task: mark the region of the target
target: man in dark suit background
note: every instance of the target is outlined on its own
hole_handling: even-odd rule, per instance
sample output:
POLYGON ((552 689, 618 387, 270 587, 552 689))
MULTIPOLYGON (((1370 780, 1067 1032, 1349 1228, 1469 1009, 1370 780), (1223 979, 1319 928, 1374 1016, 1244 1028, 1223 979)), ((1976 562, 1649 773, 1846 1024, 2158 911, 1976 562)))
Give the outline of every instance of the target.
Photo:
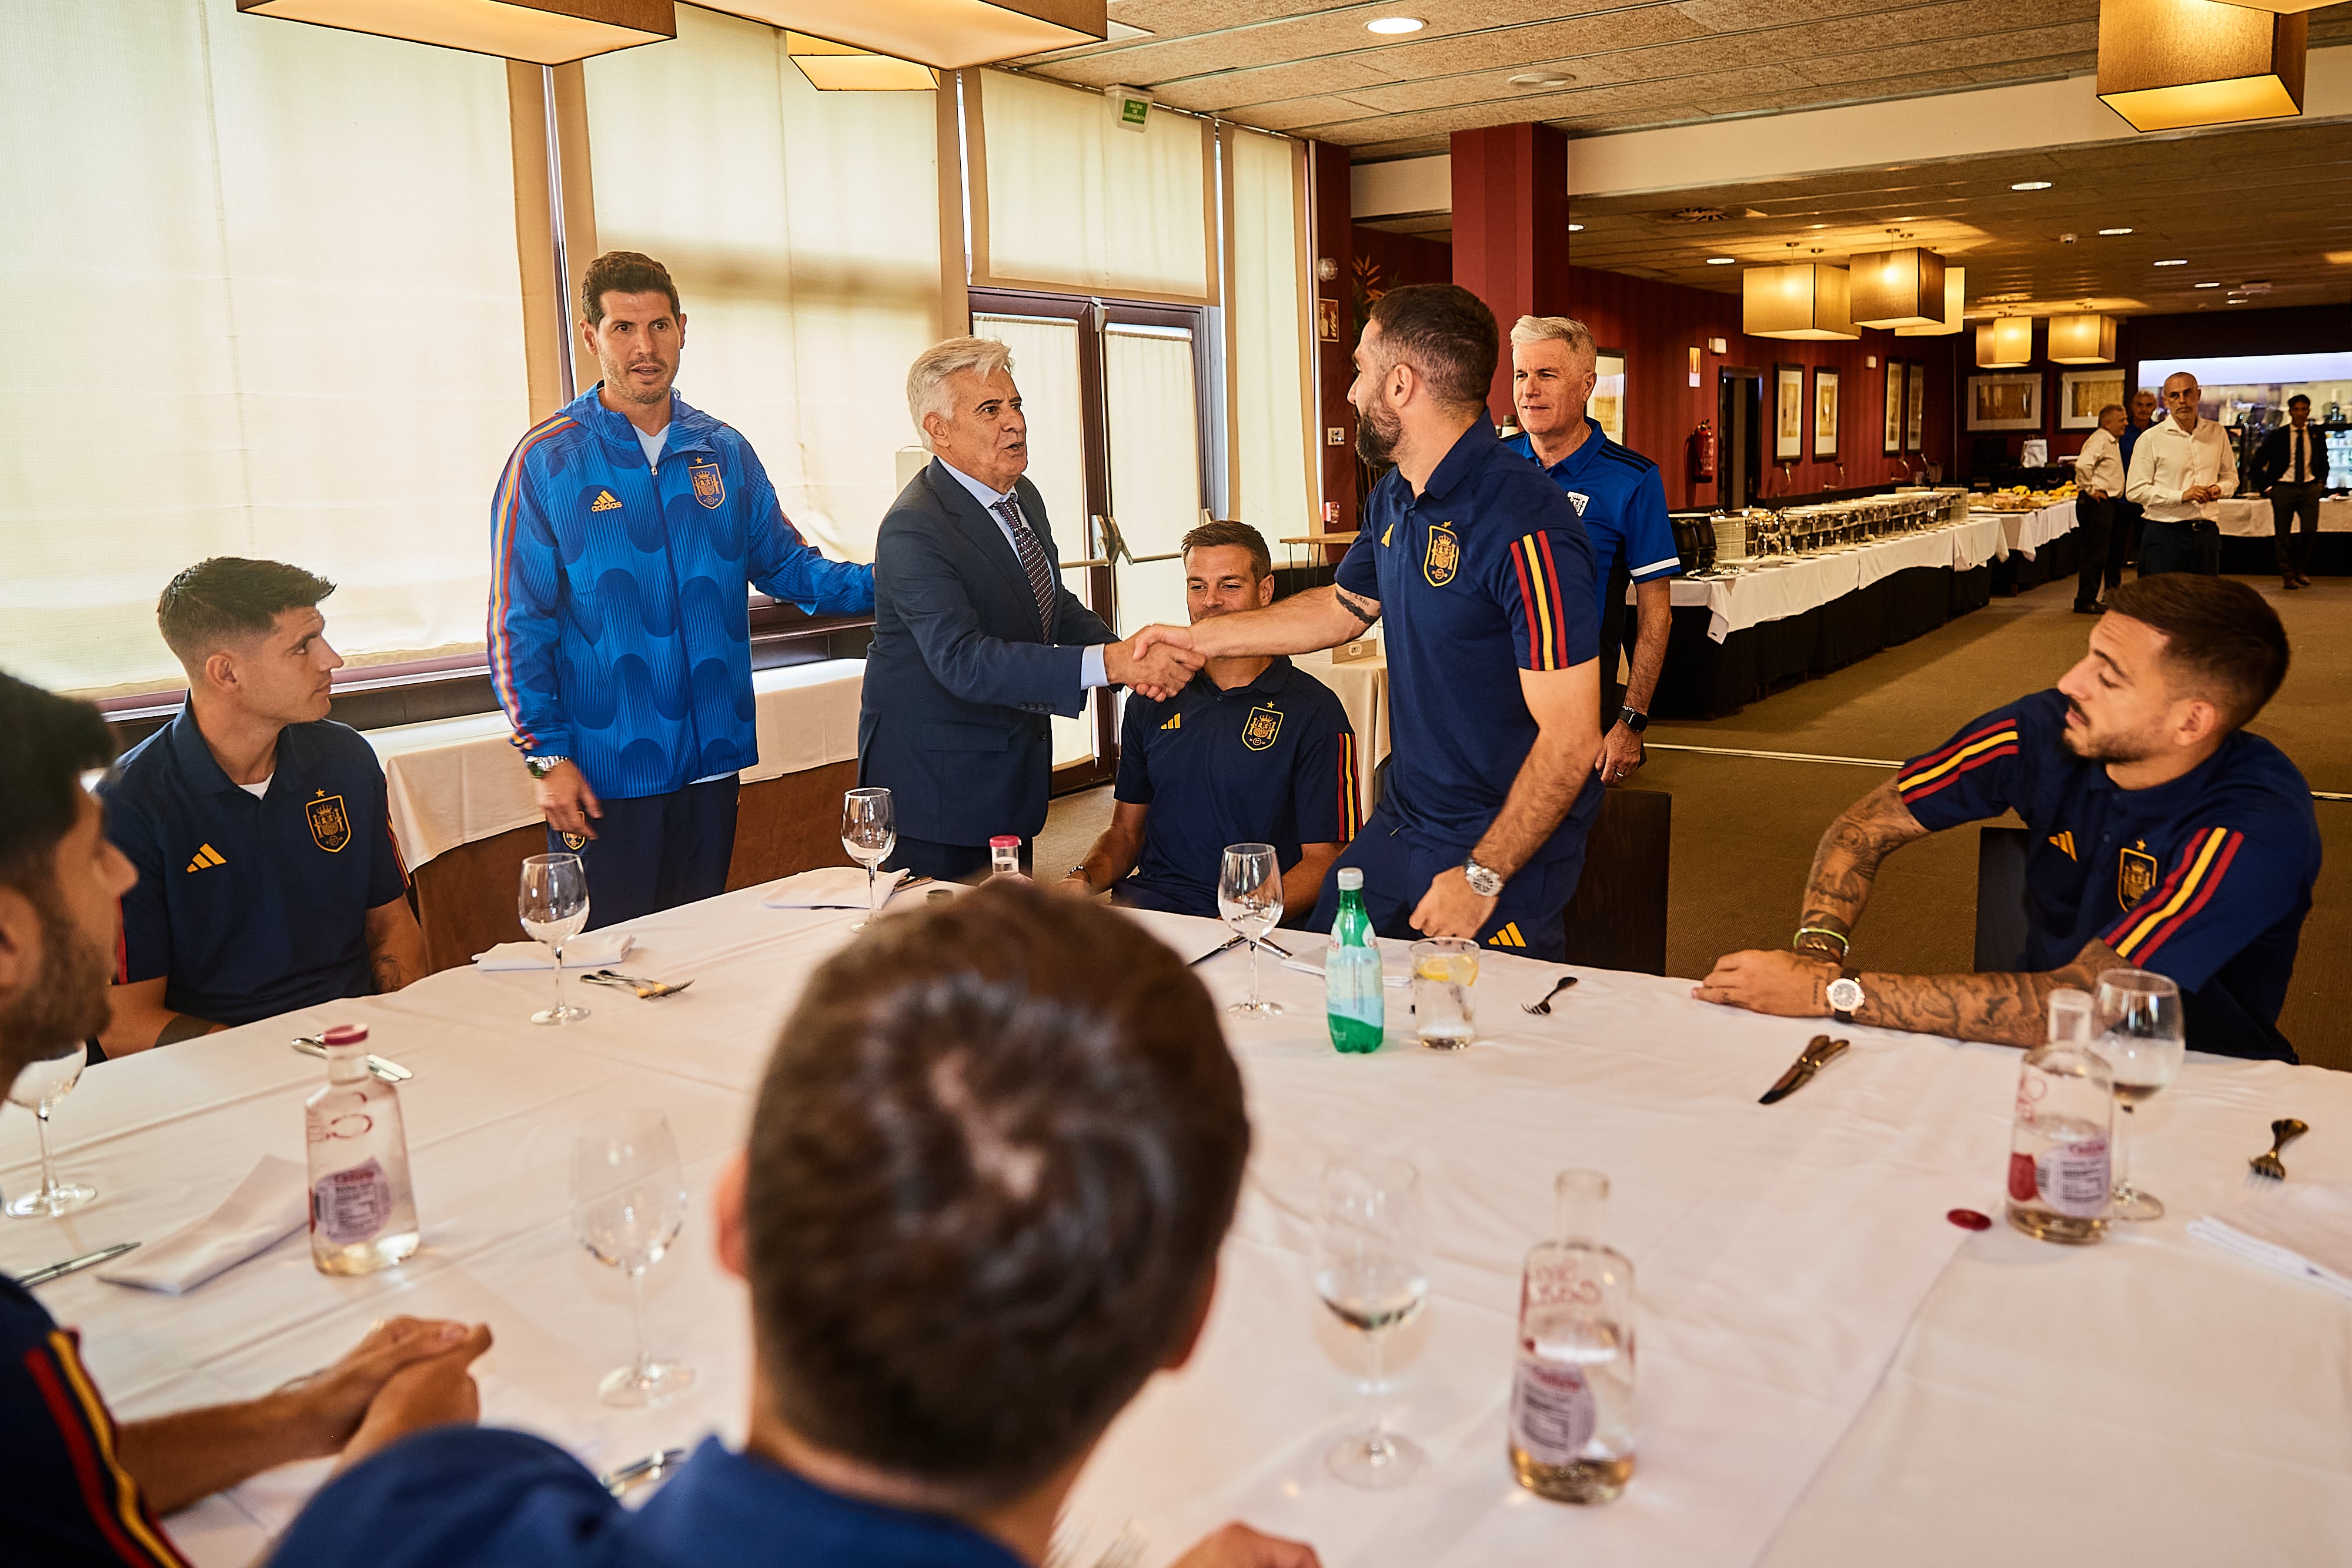
POLYGON ((919 355, 908 376, 908 411, 934 460, 902 490, 880 527, 876 555, 876 632, 867 654, 859 727, 859 782, 891 789, 898 842, 887 866, 939 878, 965 877, 989 865, 988 839, 1004 833, 1030 840, 1045 822, 1052 758, 1051 716, 1078 716, 1091 687, 1124 684, 1158 698, 1181 691, 1201 662, 1195 653, 1162 646, 1142 660, 1061 583, 1056 549, 1040 492, 1026 478, 1026 424, 1005 344, 959 336, 919 355))
POLYGON ((2258 449, 2253 466, 2256 484, 2268 497, 2273 509, 2276 563, 2287 591, 2312 586, 2305 570, 2318 529, 2319 502, 2330 476, 2326 434, 2308 425, 2312 400, 2300 392, 2288 401, 2289 423, 2269 433, 2258 449), (2298 517, 2303 520, 2299 537, 2294 523, 2298 517))

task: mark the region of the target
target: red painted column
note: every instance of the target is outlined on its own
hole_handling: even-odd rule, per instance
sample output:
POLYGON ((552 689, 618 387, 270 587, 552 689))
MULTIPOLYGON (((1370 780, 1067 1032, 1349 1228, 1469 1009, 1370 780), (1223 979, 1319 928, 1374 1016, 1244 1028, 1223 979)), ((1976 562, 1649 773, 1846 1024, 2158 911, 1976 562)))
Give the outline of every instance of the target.
POLYGON ((1570 249, 1566 138, 1555 129, 1538 124, 1517 124, 1456 132, 1452 135, 1453 279, 1478 294, 1496 316, 1504 341, 1489 409, 1498 419, 1510 409, 1509 329, 1521 315, 1564 314, 1568 308, 1570 249))

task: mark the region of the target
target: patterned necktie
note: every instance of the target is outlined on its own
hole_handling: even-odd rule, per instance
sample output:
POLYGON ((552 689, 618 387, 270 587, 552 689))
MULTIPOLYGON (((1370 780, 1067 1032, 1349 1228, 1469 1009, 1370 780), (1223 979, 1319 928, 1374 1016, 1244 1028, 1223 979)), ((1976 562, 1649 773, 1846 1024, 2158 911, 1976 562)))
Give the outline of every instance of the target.
POLYGON ((1043 632, 1050 642, 1054 625, 1055 576, 1035 533, 1024 520, 1015 501, 1009 498, 995 504, 992 509, 1003 518, 1008 528, 1035 601, 1043 632))

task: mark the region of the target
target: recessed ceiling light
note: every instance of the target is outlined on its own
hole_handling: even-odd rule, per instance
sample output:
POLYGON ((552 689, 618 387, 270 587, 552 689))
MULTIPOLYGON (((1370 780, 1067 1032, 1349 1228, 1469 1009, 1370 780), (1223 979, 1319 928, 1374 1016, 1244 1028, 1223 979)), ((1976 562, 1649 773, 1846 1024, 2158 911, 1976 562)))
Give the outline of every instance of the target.
POLYGON ((1578 223, 1570 223, 1567 230, 1571 233, 1583 232, 1585 225, 1578 223))
POLYGON ((1715 266, 1734 265, 1736 258, 1729 256, 1712 256, 1705 259, 1706 265, 1715 266))
POLYGON ((2194 287, 2200 289, 2221 287, 2220 282, 2199 282, 2194 287))
POLYGON ((2158 260, 2152 264, 2157 267, 2180 267, 2188 265, 2186 258, 2173 258, 2169 259, 2158 260))
POLYGON ((1423 19, 1400 16, 1375 18, 1366 23, 1366 29, 1376 34, 1388 35, 1408 34, 1421 30, 1427 25, 1423 19))
POLYGON ((2127 227, 2111 227, 2099 229, 2098 234, 2103 236, 2115 236, 2128 235, 2134 233, 2134 229, 2127 227))
POLYGON ((1532 71, 1515 75, 1507 78, 1509 85, 1532 88, 1558 88, 1570 85, 1576 78, 1570 74, 1556 72, 1532 71))
POLYGON ((2010 188, 2016 192, 2030 192, 2052 189, 2052 183, 2047 181, 2026 181, 2012 183, 2010 188))

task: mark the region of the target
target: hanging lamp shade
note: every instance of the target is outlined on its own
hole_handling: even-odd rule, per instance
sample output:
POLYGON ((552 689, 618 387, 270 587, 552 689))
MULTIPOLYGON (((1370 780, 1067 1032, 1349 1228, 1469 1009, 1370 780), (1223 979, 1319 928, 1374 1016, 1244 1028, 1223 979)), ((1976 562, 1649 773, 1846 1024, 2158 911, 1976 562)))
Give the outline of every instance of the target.
POLYGON ((1105 0, 707 0, 709 8, 888 56, 946 69, 960 68, 1105 40, 1108 31, 1105 0))
POLYGON ((1849 306, 1850 277, 1846 269, 1817 263, 1750 269, 1742 275, 1743 331, 1755 336, 1803 340, 1854 340, 1860 337, 1851 319, 1849 306))
POLYGON ((2029 365, 2032 356, 2032 319, 2029 317, 2007 317, 1979 325, 1976 333, 1976 363, 1981 369, 2018 369, 2029 365))
POLYGON ((1956 335, 1964 329, 1963 314, 1965 304, 1966 268, 1946 266, 1943 272, 1944 312, 1940 324, 1897 327, 1895 330, 1898 337, 1956 335))
POLYGON ((2056 316, 2050 319, 2046 356, 2053 362, 2076 365, 2110 363, 2116 358, 2117 322, 2114 317, 2095 313, 2056 316))
POLYGON ((1923 247, 1909 247, 1856 256, 1850 258, 1850 314, 1853 324, 1859 327, 1893 328, 1943 325, 1946 319, 1945 267, 1941 256, 1923 247))
POLYGON ((930 67, 788 30, 786 35, 788 57, 815 89, 826 91, 889 91, 934 89, 939 84, 938 73, 930 67))
POLYGON ((2098 97, 2140 131, 2157 131, 2298 116, 2303 110, 2307 18, 2212 0, 2101 0, 2097 88, 2098 97))
POLYGON ((236 0, 239 13, 298 21, 548 66, 562 64, 676 37, 674 0, 236 0))

